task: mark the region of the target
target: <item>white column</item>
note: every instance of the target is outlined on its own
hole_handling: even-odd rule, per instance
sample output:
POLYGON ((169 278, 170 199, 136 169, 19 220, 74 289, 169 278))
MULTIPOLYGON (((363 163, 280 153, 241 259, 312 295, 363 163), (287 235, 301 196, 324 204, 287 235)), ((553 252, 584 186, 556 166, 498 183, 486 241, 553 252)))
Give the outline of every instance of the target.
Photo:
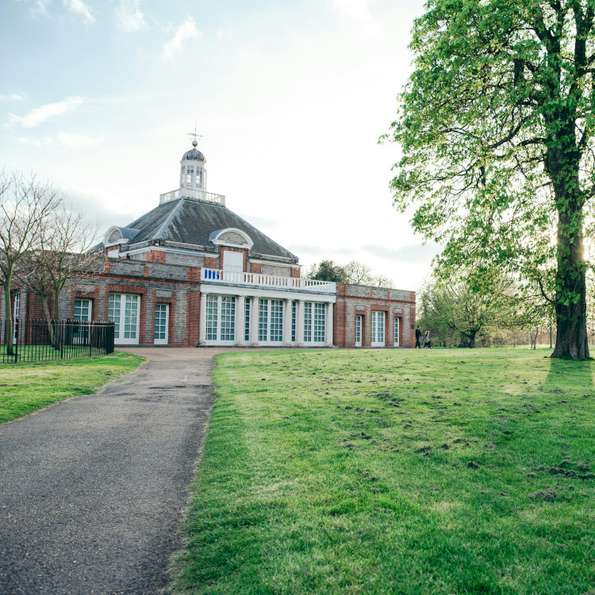
POLYGON ((284 308, 283 331, 283 346, 291 346, 291 333, 292 311, 292 300, 284 300, 284 308))
POLYGON ((207 294, 201 293, 200 296, 200 321, 199 340, 199 344, 203 345, 206 340, 206 304, 207 294))
POLYGON ((245 296, 237 296, 236 299, 236 315, 235 320, 236 344, 241 346, 245 344, 244 337, 245 308, 245 296))
POLYGON ((333 317, 334 303, 328 303, 327 306, 326 334, 326 345, 332 348, 333 344, 333 323, 334 319, 333 317))
POLYGON ((251 312, 251 323, 250 338, 251 336, 250 345, 258 345, 258 328, 259 306, 259 297, 252 297, 251 312))
POLYGON ((297 306, 297 318, 296 325, 297 323, 296 334, 296 342, 298 346, 304 346, 304 301, 299 300, 297 306))

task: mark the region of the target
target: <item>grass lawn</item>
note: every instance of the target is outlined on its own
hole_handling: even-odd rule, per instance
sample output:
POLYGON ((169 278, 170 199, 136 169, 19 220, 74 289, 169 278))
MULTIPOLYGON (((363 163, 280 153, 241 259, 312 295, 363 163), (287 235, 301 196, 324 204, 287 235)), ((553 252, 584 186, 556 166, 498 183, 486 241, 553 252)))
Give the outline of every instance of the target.
POLYGON ((123 353, 115 353, 108 356, 60 361, 44 362, 33 364, 10 364, 0 365, 0 423, 12 420, 65 398, 93 393, 100 386, 124 373, 134 370, 141 362, 143 358, 123 353))
POLYGON ((594 586, 593 462, 595 425, 594 362, 550 361, 545 350, 475 350, 391 351, 278 351, 229 353, 218 358, 215 374, 217 399, 199 473, 192 487, 192 499, 185 526, 187 545, 174 564, 176 590, 215 593, 588 593, 594 586))

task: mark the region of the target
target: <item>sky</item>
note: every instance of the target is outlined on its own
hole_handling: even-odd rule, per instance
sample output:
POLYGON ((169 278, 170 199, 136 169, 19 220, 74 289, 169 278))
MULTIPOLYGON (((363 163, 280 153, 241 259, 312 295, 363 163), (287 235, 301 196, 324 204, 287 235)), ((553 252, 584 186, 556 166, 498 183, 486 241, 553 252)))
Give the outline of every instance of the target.
POLYGON ((399 159, 399 146, 378 142, 397 114, 398 96, 413 67, 408 45, 413 21, 423 11, 423 0, 167 0, 1 0, 0 11, 0 168, 35 173, 64 191, 77 209, 93 220, 98 230, 128 223, 158 205, 159 194, 177 188, 181 154, 189 148, 194 125, 203 136, 198 145, 207 158, 208 190, 226 195, 227 206, 297 255, 305 269, 324 258, 342 263, 357 259, 391 280, 396 288, 416 290, 428 279, 436 248, 411 232, 410 213, 401 214, 393 207, 390 189, 391 167, 399 159))

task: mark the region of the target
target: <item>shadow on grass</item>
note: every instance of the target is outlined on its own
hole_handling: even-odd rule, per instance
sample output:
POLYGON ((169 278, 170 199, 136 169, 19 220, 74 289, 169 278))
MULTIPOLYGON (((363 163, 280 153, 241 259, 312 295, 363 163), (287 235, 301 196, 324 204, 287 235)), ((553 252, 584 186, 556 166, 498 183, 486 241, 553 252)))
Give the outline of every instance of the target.
POLYGON ((595 364, 592 360, 578 361, 555 359, 551 359, 548 373, 543 384, 543 389, 548 392, 554 392, 563 388, 571 386, 580 390, 593 390, 593 372, 595 369, 595 364))

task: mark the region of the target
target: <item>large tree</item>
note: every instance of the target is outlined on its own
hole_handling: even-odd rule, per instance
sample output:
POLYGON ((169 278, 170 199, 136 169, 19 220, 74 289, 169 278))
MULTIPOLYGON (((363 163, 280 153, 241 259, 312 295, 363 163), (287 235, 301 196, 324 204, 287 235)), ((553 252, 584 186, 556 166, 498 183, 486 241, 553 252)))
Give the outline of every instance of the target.
POLYGON ((39 297, 51 342, 54 343, 52 320, 59 318, 59 300, 61 292, 68 283, 86 276, 96 268, 98 257, 90 251, 94 243, 94 233, 89 229, 81 215, 62 206, 51 213, 38 228, 35 249, 29 251, 21 261, 17 274, 20 282, 39 297))
POLYGON ((414 205, 413 225, 418 231, 446 245, 440 262, 452 272, 460 265, 481 264, 519 273, 531 283, 538 282, 545 297, 554 301, 557 333, 553 356, 584 359, 589 356, 586 313, 586 268, 583 247, 585 231, 591 229, 595 186, 594 168, 595 46, 594 26, 595 0, 428 0, 425 14, 416 21, 413 33, 414 71, 402 95, 400 115, 392 125, 390 136, 402 146, 403 156, 395 168, 393 184, 396 205, 404 210, 414 205))

